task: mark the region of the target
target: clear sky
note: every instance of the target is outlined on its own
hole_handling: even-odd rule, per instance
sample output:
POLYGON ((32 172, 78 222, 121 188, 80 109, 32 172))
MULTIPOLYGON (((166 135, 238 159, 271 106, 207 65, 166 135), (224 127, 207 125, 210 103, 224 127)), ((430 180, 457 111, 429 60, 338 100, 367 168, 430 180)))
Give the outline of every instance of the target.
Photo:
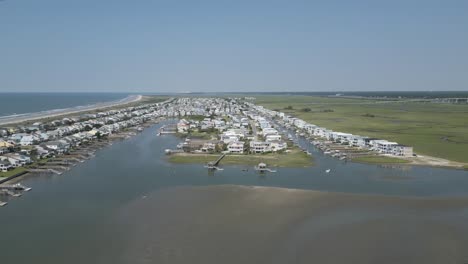
POLYGON ((313 1, 197 0, 184 1, 114 0, 0 0, 0 92, 47 91, 166 92, 259 91, 311 91, 468 90, 468 1, 433 0, 313 1))

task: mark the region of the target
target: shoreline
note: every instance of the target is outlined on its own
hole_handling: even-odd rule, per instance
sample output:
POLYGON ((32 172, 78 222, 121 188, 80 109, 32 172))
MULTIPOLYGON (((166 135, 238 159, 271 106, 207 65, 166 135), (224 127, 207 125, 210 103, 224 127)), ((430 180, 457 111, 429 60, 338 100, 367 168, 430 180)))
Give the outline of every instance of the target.
POLYGON ((62 109, 54 109, 40 112, 19 114, 17 115, 0 116, 0 126, 9 125, 32 121, 55 117, 60 116, 66 115, 77 114, 83 112, 94 111, 105 108, 122 106, 127 104, 134 103, 141 101, 144 97, 141 95, 130 95, 120 100, 89 105, 82 106, 78 106, 62 109))
MULTIPOLYGON (((20 172, 12 176, 4 177, 0 177, 0 186, 18 183, 25 179, 27 177, 50 173, 46 166, 53 167, 53 169, 61 174, 72 169, 79 163, 84 162, 93 158, 96 151, 112 145, 114 142, 126 140, 141 133, 137 129, 137 127, 132 127, 128 129, 112 135, 106 138, 97 141, 93 141, 75 148, 67 154, 63 154, 49 159, 47 161, 39 160, 29 165, 26 169, 26 171, 20 172), (56 162, 59 160, 67 160, 65 164, 51 164, 55 161, 56 162), (86 151, 89 153, 85 154, 81 153, 81 151, 86 151), (31 170, 44 170, 41 172, 31 170)), ((158 118, 139 125, 145 129, 146 129, 157 124, 162 120, 158 118)))
MULTIPOLYGON (((250 166, 257 165, 260 163, 265 163, 268 167, 281 168, 305 168, 314 166, 313 157, 304 153, 299 149, 292 149, 290 153, 270 153, 261 155, 257 154, 227 154, 225 158, 220 163, 221 166, 227 165, 228 166, 250 166)), ((210 161, 216 160, 222 153, 185 153, 176 153, 170 154, 167 158, 167 162, 175 164, 205 164, 210 161)))

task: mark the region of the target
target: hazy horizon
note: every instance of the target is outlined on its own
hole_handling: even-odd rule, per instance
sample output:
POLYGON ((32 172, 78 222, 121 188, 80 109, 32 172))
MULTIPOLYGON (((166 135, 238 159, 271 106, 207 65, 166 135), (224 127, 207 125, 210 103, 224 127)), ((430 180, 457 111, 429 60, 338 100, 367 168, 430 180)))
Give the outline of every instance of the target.
POLYGON ((130 93, 297 92, 442 91, 468 91, 468 15, 468 1, 394 1, 386 3, 371 1, 245 1, 140 1, 136 3, 121 0, 109 1, 84 0, 75 2, 55 0, 25 1, 5 0, 0 2, 0 33, 3 37, 0 43, 0 92, 79 92, 130 93))

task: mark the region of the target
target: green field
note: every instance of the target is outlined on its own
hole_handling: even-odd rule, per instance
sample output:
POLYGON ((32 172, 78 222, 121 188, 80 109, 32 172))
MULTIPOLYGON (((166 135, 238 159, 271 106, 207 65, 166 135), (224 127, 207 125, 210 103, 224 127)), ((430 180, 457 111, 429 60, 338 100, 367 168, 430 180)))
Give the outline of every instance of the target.
POLYGON ((22 167, 17 167, 19 168, 16 168, 7 172, 0 172, 0 178, 3 177, 9 177, 22 172, 26 171, 26 168, 22 167))
POLYGON ((397 158, 392 157, 380 156, 364 156, 362 157, 353 158, 352 161, 355 162, 366 163, 373 164, 394 164, 409 163, 410 161, 405 160, 397 158))
POLYGON ((314 124, 337 131, 351 133, 364 136, 375 137, 413 146, 416 153, 438 157, 460 162, 468 162, 468 105, 443 104, 402 101, 387 102, 370 99, 331 98, 312 96, 259 96, 255 102, 258 105, 262 105, 270 109, 276 109, 314 124))
MULTIPOLYGON (((239 155, 227 155, 220 163, 220 165, 244 165, 253 166, 263 162, 272 167, 308 167, 313 165, 313 158, 297 149, 293 149, 290 153, 274 154, 239 155)), ((168 160, 173 163, 198 164, 205 164, 218 158, 220 154, 187 154, 176 154, 169 156, 168 160)))

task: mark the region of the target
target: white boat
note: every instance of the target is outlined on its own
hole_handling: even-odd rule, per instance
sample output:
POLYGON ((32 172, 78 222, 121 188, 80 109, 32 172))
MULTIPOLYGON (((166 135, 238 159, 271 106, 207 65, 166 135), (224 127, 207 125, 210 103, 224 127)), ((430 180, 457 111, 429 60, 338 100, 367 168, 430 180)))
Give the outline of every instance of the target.
POLYGON ((327 173, 330 173, 331 169, 328 169, 324 171, 327 173))

